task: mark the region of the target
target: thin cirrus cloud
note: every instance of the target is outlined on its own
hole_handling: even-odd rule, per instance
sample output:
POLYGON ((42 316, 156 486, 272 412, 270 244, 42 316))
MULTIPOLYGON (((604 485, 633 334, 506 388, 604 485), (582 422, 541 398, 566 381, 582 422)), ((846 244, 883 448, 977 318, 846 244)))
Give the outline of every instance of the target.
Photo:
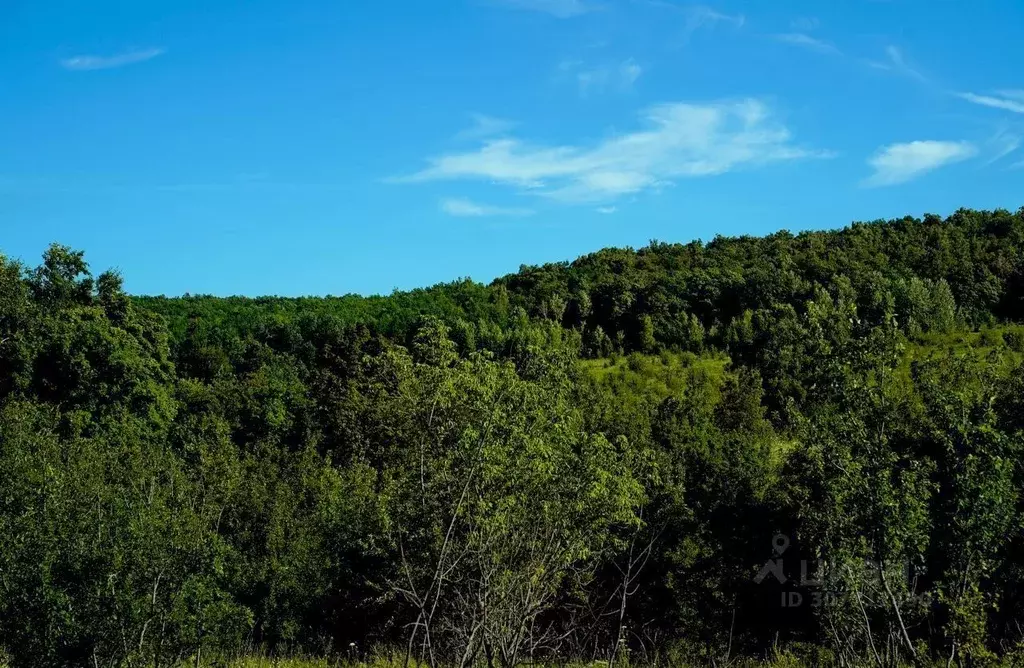
POLYGON ((820 53, 838 55, 842 52, 835 45, 803 33, 794 32, 788 33, 777 34, 772 37, 778 41, 787 44, 815 51, 820 53))
POLYGON ((643 68, 631 58, 622 63, 619 67, 618 72, 621 83, 627 87, 631 87, 643 73, 643 68))
POLYGON ((633 0, 637 3, 658 10, 665 10, 676 14, 682 18, 682 30, 680 43, 675 46, 685 45, 696 32, 702 29, 711 29, 720 24, 731 26, 736 29, 742 28, 747 20, 743 14, 726 14, 704 5, 694 4, 681 4, 668 0, 633 0))
POLYGON ((993 108, 1009 111, 1020 114, 1024 114, 1024 90, 1003 90, 990 95, 983 95, 967 92, 957 94, 957 96, 972 103, 993 108))
POLYGON ((646 128, 604 139, 592 145, 544 146, 509 137, 485 141, 477 150, 450 153, 429 159, 429 166, 415 174, 390 180, 394 182, 481 181, 504 185, 525 193, 571 203, 610 203, 621 196, 660 189, 677 179, 714 176, 742 168, 792 160, 831 157, 830 152, 813 150, 795 144, 789 130, 775 119, 767 104, 756 99, 697 104, 680 102, 656 105, 640 114, 646 128))
POLYGON ((144 62, 162 55, 167 51, 162 48, 152 48, 146 49, 129 51, 110 56, 79 55, 64 59, 59 62, 64 69, 75 71, 87 71, 117 68, 132 64, 144 62))
POLYGON ((535 214, 533 210, 525 208, 509 208, 480 204, 466 198, 447 198, 440 201, 440 207, 443 212, 456 217, 492 217, 496 216, 515 217, 529 216, 535 214))
POLYGON ((504 135, 516 127, 517 123, 504 119, 490 116, 483 114, 475 113, 470 115, 472 122, 471 126, 459 132, 455 137, 456 140, 465 141, 478 140, 490 137, 504 135))
POLYGON ((885 48, 886 61, 866 61, 866 64, 877 69, 888 71, 922 82, 927 82, 927 78, 921 72, 916 69, 908 62, 901 49, 893 45, 890 45, 885 48))
POLYGON ((904 143, 897 143, 882 147, 868 162, 875 172, 862 183, 868 187, 888 186, 904 183, 943 166, 969 159, 978 154, 978 148, 968 141, 947 141, 921 140, 904 143))
POLYGON ((745 18, 743 14, 733 15, 723 13, 702 5, 697 5, 684 8, 688 16, 687 25, 688 30, 692 31, 706 26, 722 22, 731 24, 738 28, 743 26, 745 22, 745 18))
POLYGON ((571 18, 592 11, 593 7, 581 0, 496 0, 497 3, 514 9, 542 12, 549 14, 557 18, 571 18))
POLYGON ((713 27, 718 24, 732 25, 736 29, 742 28, 745 23, 745 16, 741 14, 735 15, 725 14, 701 5, 685 7, 683 10, 686 14, 686 19, 683 37, 684 41, 688 41, 692 35, 700 29, 713 27))
POLYGON ((634 59, 630 58, 617 64, 611 64, 588 68, 582 60, 563 60, 558 67, 560 75, 568 74, 574 77, 579 90, 580 95, 585 97, 594 93, 603 93, 611 91, 622 92, 629 92, 643 73, 643 68, 634 59))
POLYGON ((985 162, 986 165, 990 165, 1015 152, 1022 146, 1022 140, 1021 136, 1006 129, 1001 129, 991 138, 986 143, 986 152, 989 153, 989 157, 985 162))

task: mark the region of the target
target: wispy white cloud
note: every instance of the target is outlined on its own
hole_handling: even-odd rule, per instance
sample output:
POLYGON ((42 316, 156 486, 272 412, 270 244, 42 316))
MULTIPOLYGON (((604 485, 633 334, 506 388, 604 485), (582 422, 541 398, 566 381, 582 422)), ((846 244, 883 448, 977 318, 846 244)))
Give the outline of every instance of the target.
POLYGON ((886 48, 886 53, 894 69, 898 72, 916 79, 924 81, 926 77, 908 63, 900 49, 895 46, 891 45, 886 48))
POLYGON ((643 68, 631 58, 621 63, 619 67, 619 77, 623 85, 630 87, 637 81, 643 72, 643 68))
POLYGON ((741 14, 733 15, 725 14, 705 6, 697 5, 683 8, 686 18, 684 33, 684 38, 688 40, 696 31, 706 27, 712 27, 718 24, 730 25, 737 29, 742 27, 745 23, 745 16, 741 14))
POLYGON ((608 64, 588 68, 582 60, 566 60, 561 62, 558 68, 560 73, 573 76, 579 89, 580 94, 585 96, 591 93, 601 93, 610 91, 627 92, 631 90, 636 82, 643 73, 643 69, 634 59, 630 58, 617 64, 608 64))
POLYGON ((687 7, 683 10, 689 15, 688 24, 694 29, 722 22, 733 25, 738 28, 743 26, 745 22, 745 18, 743 14, 732 15, 719 12, 707 6, 696 5, 687 7))
POLYGON ((1009 111, 1020 114, 1024 114, 1024 91, 1000 91, 995 95, 980 95, 968 92, 961 93, 957 93, 957 96, 972 103, 993 108, 1009 111))
POLYGON ((900 49, 894 45, 890 45, 885 48, 886 61, 877 61, 867 60, 866 64, 877 69, 888 71, 924 82, 928 81, 926 77, 909 63, 900 49))
POLYGON ((517 9, 543 12, 559 18, 569 18, 581 15, 593 10, 593 6, 580 0, 494 0, 502 5, 517 9))
POLYGON ((604 207, 598 207, 595 209, 597 213, 608 215, 615 214, 618 210, 618 208, 614 206, 606 206, 604 207))
POLYGON ((986 152, 989 156, 985 163, 987 165, 994 163, 1011 154, 1018 150, 1022 144, 1022 137, 1019 135, 1004 128, 999 130, 995 135, 986 142, 986 152))
POLYGON ((816 51, 820 53, 839 55, 841 52, 836 46, 830 43, 800 32, 773 34, 774 39, 787 44, 804 48, 816 51))
POLYGON ((532 215, 535 211, 524 208, 508 208, 479 204, 466 198, 447 198, 440 201, 440 207, 443 212, 456 217, 486 217, 501 216, 520 217, 532 215))
POLYGON ((526 143, 514 138, 490 140, 474 151, 451 153, 430 159, 428 167, 413 175, 393 180, 405 182, 480 180, 503 184, 534 194, 571 202, 607 202, 627 194, 653 190, 671 184, 673 179, 718 175, 741 168, 799 159, 830 157, 828 152, 810 150, 794 143, 790 131, 776 120, 765 102, 754 99, 700 104, 668 103, 651 107, 641 114, 645 129, 611 137, 590 146, 563 145, 551 147, 526 143))
POLYGON ((64 59, 60 61, 61 66, 68 70, 79 71, 110 69, 150 60, 166 53, 164 48, 148 48, 150 49, 134 50, 110 56, 79 55, 64 59))
POLYGON ((682 4, 668 0, 634 0, 635 3, 675 13, 682 18, 683 29, 682 34, 682 43, 688 42, 695 32, 704 28, 713 28, 717 25, 722 24, 738 29, 744 25, 746 20, 744 15, 740 14, 735 15, 723 13, 704 5, 694 4, 682 4))
POLYGON ((516 127, 516 123, 508 120, 477 113, 470 114, 472 122, 471 126, 459 132, 454 138, 461 141, 477 140, 489 137, 504 135, 516 127))
POLYGON ((793 30, 799 32, 808 32, 816 30, 819 27, 820 23, 818 19, 814 17, 798 17, 791 21, 790 25, 793 30))
POLYGON ((889 145, 880 149, 868 162, 875 172, 862 184, 869 187, 894 185, 906 182, 942 166, 965 160, 977 155, 979 149, 968 141, 946 141, 924 140, 889 145))

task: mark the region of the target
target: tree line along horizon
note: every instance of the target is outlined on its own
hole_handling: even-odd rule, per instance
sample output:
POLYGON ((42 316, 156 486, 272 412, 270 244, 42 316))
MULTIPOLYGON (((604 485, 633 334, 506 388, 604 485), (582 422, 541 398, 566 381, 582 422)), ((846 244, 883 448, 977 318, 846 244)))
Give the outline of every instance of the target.
POLYGON ((583 661, 658 665, 715 664, 785 655, 812 665, 1013 665, 1024 653, 1024 208, 852 224, 847 228, 598 251, 571 262, 524 267, 487 285, 465 280, 377 297, 279 298, 130 296, 115 271, 92 275, 83 252, 54 243, 34 268, 0 255, 0 660, 18 666, 172 666, 259 652, 389 659, 433 667, 583 661))

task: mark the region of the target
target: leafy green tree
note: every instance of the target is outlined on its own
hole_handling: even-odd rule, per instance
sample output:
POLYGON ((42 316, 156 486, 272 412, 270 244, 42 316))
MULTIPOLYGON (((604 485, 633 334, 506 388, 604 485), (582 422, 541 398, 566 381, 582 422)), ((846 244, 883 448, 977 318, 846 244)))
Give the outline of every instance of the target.
POLYGON ((568 402, 564 377, 546 375, 530 381, 520 379, 512 367, 477 356, 453 365, 445 360, 450 343, 427 329, 416 340, 429 341, 433 351, 421 350, 411 370, 409 394, 398 395, 392 415, 410 416, 413 436, 389 477, 395 481, 389 518, 403 569, 394 586, 410 604, 413 623, 407 649, 432 665, 446 660, 466 665, 480 658, 510 666, 533 653, 546 633, 538 623, 567 579, 607 548, 612 525, 636 521, 632 512, 642 493, 619 454, 601 435, 588 435, 580 431, 581 416, 568 402))
POLYGON ((936 463, 936 481, 939 491, 933 512, 936 530, 935 543, 941 546, 932 556, 944 645, 951 658, 968 657, 976 661, 991 657, 986 640, 990 615, 995 611, 999 596, 985 585, 996 569, 1001 554, 1011 537, 1022 529, 1019 517, 1020 489, 1015 469, 1022 453, 1019 443, 1000 428, 993 404, 998 394, 1000 365, 993 359, 979 371, 967 361, 947 358, 941 364, 935 361, 920 366, 917 372, 929 423, 924 445, 936 463))

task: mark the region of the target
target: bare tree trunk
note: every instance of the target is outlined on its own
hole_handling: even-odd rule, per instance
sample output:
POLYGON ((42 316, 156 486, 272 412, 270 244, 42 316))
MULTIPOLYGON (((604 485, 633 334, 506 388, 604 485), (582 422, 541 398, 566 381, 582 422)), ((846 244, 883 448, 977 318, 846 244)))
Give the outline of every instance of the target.
POLYGON ((732 611, 730 628, 728 640, 727 651, 725 661, 727 665, 731 660, 731 651, 732 647, 736 614, 736 601, 734 597, 734 602, 732 611))
POLYGON ((623 576, 618 616, 615 635, 608 662, 608 668, 613 668, 620 646, 624 641, 623 633, 625 616, 628 598, 636 592, 637 588, 630 589, 648 562, 654 546, 662 530, 651 536, 644 549, 638 554, 635 553, 637 536, 643 527, 643 507, 638 514, 641 525, 635 529, 630 541, 625 570, 619 569, 623 576))
MULTIPOLYGON (((855 585, 854 591, 858 604, 860 610, 864 619, 865 629, 868 641, 868 645, 875 661, 879 666, 883 665, 875 646, 871 629, 868 615, 859 590, 855 585)), ((853 575, 848 568, 849 573, 852 581, 853 575)))
POLYGON ((902 634, 902 638, 906 645, 915 663, 917 659, 916 651, 912 643, 902 617, 898 603, 889 585, 885 576, 885 565, 884 560, 880 560, 880 579, 892 605, 902 634))

